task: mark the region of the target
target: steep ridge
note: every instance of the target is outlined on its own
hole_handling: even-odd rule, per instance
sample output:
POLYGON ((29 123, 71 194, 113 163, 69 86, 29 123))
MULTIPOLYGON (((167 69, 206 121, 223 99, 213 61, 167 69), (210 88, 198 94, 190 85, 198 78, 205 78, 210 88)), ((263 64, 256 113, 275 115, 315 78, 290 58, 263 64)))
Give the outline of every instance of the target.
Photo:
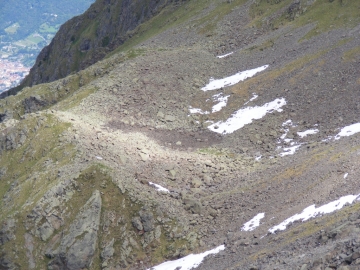
POLYGON ((154 267, 166 261, 184 258, 189 254, 217 250, 218 254, 207 256, 197 269, 358 269, 360 241, 358 237, 360 220, 359 209, 359 108, 360 66, 359 3, 348 1, 245 1, 215 1, 199 0, 185 2, 170 14, 163 13, 139 26, 143 36, 135 36, 101 60, 80 71, 53 82, 25 88, 14 96, 0 100, 1 131, 0 135, 1 223, 0 240, 2 269, 11 269, 185 269, 185 261, 175 261, 170 268, 154 267), (167 27, 159 28, 158 22, 168 21, 167 27))
POLYGON ((135 1, 123 0, 119 1, 115 0, 109 0, 107 1, 96 1, 85 13, 70 20, 61 27, 50 44, 41 51, 34 65, 29 74, 24 80, 19 87, 10 90, 6 94, 13 94, 24 87, 53 81, 65 77, 71 73, 81 70, 95 63, 101 59, 108 53, 118 46, 121 45, 134 34, 137 26, 156 15, 166 6, 180 3, 182 2, 177 0, 171 1, 165 0, 157 1, 153 0, 145 1, 141 0, 135 1))

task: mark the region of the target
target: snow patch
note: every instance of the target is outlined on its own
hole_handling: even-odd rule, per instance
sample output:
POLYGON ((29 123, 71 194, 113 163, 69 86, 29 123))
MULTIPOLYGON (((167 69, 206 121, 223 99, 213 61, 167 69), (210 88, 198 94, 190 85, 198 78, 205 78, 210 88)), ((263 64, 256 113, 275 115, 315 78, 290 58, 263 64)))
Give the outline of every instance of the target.
MULTIPOLYGON (((278 142, 279 144, 283 142, 290 143, 291 147, 285 147, 283 148, 283 152, 279 154, 282 157, 289 155, 293 155, 299 149, 302 144, 300 144, 292 141, 294 140, 286 137, 289 131, 289 128, 292 127, 296 127, 296 125, 291 121, 293 120, 286 120, 282 125, 283 128, 285 133, 279 138, 278 142)), ((280 149, 283 147, 279 146, 278 145, 278 149, 280 149)))
POLYGON ((326 143, 329 142, 333 140, 338 140, 342 137, 352 136, 353 135, 360 132, 360 123, 356 123, 351 125, 350 125, 343 128, 341 130, 337 135, 333 137, 334 136, 329 136, 325 139, 324 139, 321 141, 326 143))
POLYGON ((203 111, 203 110, 198 108, 194 108, 190 106, 189 105, 189 110, 191 114, 197 114, 195 113, 202 114, 209 114, 211 113, 207 111, 203 111))
POLYGON ((308 136, 306 135, 310 135, 318 133, 320 131, 317 129, 309 129, 311 130, 307 130, 302 132, 297 132, 297 134, 300 135, 298 136, 302 138, 308 136))
POLYGON ((285 121, 282 125, 283 127, 288 126, 295 126, 290 118, 289 120, 285 121))
POLYGON ((299 145, 296 145, 282 149, 285 151, 279 154, 281 155, 279 156, 283 157, 288 155, 292 155, 295 154, 296 151, 300 148, 301 144, 297 144, 299 145))
POLYGON ((243 104, 246 105, 250 102, 258 98, 258 95, 254 93, 253 92, 253 97, 248 101, 245 103, 243 104))
POLYGON ((232 116, 224 122, 220 121, 213 124, 207 127, 212 131, 223 134, 229 134, 241 128, 247 124, 251 123, 253 120, 260 119, 268 113, 272 113, 274 111, 282 112, 281 106, 282 107, 287 104, 284 98, 279 99, 275 99, 274 101, 267 103, 262 106, 248 107, 241 109, 232 114, 232 116))
POLYGON ((260 213, 257 215, 252 219, 243 225, 242 229, 240 230, 245 231, 252 231, 257 227, 260 225, 260 220, 265 217, 265 213, 260 213))
MULTIPOLYGON (((218 102, 217 104, 213 105, 212 110, 211 112, 214 113, 219 111, 227 105, 228 99, 230 96, 231 95, 226 96, 222 96, 222 93, 218 93, 220 94, 217 94, 212 97, 214 102, 218 102)), ((208 111, 203 111, 202 109, 198 108, 194 108, 190 106, 189 105, 189 110, 191 114, 210 114, 210 112, 208 111)), ((209 101, 209 100, 210 99, 206 100, 209 101)))
POLYGON ((149 185, 155 187, 157 191, 169 193, 170 191, 167 189, 157 184, 150 182, 149 181, 149 185))
POLYGON ((356 200, 360 200, 358 199, 360 195, 352 195, 344 196, 337 200, 316 208, 314 204, 306 208, 299 214, 297 214, 287 219, 278 225, 275 226, 269 229, 269 233, 274 233, 278 230, 285 230, 287 226, 288 225, 296 221, 300 220, 303 222, 320 215, 331 213, 342 208, 343 207, 347 204, 351 204, 356 200))
POLYGON ((217 58, 221 58, 219 59, 224 58, 233 54, 235 52, 232 52, 222 55, 217 56, 217 58))
POLYGON ((264 66, 249 70, 237 73, 236 74, 222 79, 218 79, 216 80, 212 77, 209 82, 205 87, 201 88, 201 90, 206 91, 220 89, 220 88, 234 85, 244 80, 253 76, 257 73, 262 71, 268 68, 270 66, 268 65, 264 65, 264 66))
POLYGON ((219 111, 223 108, 226 107, 228 100, 228 98, 231 96, 229 95, 224 97, 218 96, 216 100, 220 102, 218 103, 212 107, 212 113, 214 113, 219 111))
MULTIPOLYGON (((283 128, 284 126, 284 132, 285 132, 280 138, 281 140, 285 140, 286 141, 285 139, 287 135, 288 131, 289 133, 289 128, 286 127, 293 127, 297 126, 293 124, 292 120, 289 120, 285 121, 282 125, 283 128)), ((293 139, 286 139, 291 141, 293 139)), ((279 142, 280 144, 280 141, 279 142)))
POLYGON ((355 134, 360 132, 360 123, 356 123, 345 127, 341 129, 341 131, 335 136, 335 140, 339 140, 341 137, 350 136, 354 135, 355 134))
POLYGON ((206 252, 198 254, 191 254, 185 257, 178 259, 179 260, 169 261, 165 262, 157 266, 152 267, 146 270, 173 270, 181 268, 181 270, 190 270, 200 265, 205 257, 211 254, 216 254, 225 249, 225 245, 221 245, 221 246, 206 252))

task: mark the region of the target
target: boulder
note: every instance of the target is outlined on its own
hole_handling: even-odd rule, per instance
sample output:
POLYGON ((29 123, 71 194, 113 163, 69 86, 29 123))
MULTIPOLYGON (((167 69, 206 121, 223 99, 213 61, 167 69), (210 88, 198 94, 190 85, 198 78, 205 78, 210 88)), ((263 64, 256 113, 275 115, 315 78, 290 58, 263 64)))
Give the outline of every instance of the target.
POLYGON ((166 115, 165 117, 165 121, 170 122, 174 122, 176 120, 175 116, 171 115, 166 115))
POLYGON ((140 218, 141 217, 134 217, 132 220, 132 224, 137 230, 141 231, 143 230, 143 226, 141 221, 140 218))
POLYGON ((28 258, 28 263, 29 269, 35 269, 36 266, 35 261, 33 255, 34 245, 34 241, 33 236, 27 233, 26 232, 24 236, 25 238, 25 246, 27 250, 26 255, 28 258))
POLYGON ((105 261, 106 260, 112 257, 114 253, 114 247, 113 249, 114 241, 114 237, 105 247, 101 254, 101 259, 105 261))
POLYGON ((14 219, 8 219, 3 223, 2 228, 0 231, 0 246, 3 245, 8 242, 15 238, 14 232, 15 226, 16 224, 14 219))
POLYGON ((153 214, 149 211, 142 210, 144 211, 140 211, 140 218, 145 232, 148 232, 153 230, 154 228, 154 219, 153 214))
POLYGON ((49 105, 47 101, 43 100, 41 97, 37 96, 30 96, 29 98, 25 98, 23 102, 25 113, 30 113, 35 112, 40 110, 46 106, 49 105))
POLYGON ((195 198, 189 197, 185 197, 183 198, 183 202, 185 205, 185 209, 192 212, 192 213, 199 214, 201 213, 202 207, 200 201, 196 200, 195 198))

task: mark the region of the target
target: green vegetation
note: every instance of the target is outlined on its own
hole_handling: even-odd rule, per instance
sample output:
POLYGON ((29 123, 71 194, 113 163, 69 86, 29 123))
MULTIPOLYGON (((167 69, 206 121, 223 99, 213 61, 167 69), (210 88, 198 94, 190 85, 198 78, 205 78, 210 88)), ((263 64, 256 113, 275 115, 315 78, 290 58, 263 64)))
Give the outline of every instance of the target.
POLYGON ((22 47, 29 48, 33 46, 38 46, 42 47, 46 45, 47 44, 47 40, 43 37, 38 34, 33 34, 29 36, 22 40, 19 40, 13 44, 22 47))
POLYGON ((102 39, 102 47, 105 47, 109 45, 110 39, 107 35, 106 37, 102 39))
POLYGON ((10 26, 5 29, 5 32, 12 35, 15 34, 20 27, 19 23, 16 23, 10 26))
POLYGON ((344 61, 348 62, 349 61, 350 61, 358 57, 359 57, 360 53, 360 46, 358 46, 345 52, 343 56, 344 61))
POLYGON ((62 110, 67 110, 74 107, 78 106, 84 98, 85 98, 96 91, 96 88, 94 87, 86 87, 85 89, 81 89, 78 91, 77 91, 69 97, 66 100, 66 102, 60 103, 59 106, 62 110))
POLYGON ((58 26, 51 26, 47 23, 42 23, 44 24, 40 25, 39 30, 42 33, 56 33, 58 28, 58 26))
POLYGON ((292 1, 290 0, 266 1, 268 0, 256 0, 252 5, 250 8, 250 15, 252 19, 251 25, 255 25, 259 26, 266 22, 266 18, 273 14, 277 11, 281 10, 288 6, 292 1))
POLYGON ((319 33, 327 31, 335 28, 346 27, 350 27, 356 25, 360 22, 360 1, 346 1, 339 0, 331 2, 327 0, 319 0, 314 3, 313 6, 308 7, 307 11, 303 15, 298 18, 296 22, 296 26, 302 26, 306 24, 310 21, 312 22, 316 22, 316 27, 309 32, 305 38, 309 38, 319 33))
POLYGON ((203 34, 211 35, 213 31, 215 31, 217 23, 220 21, 235 8, 247 2, 244 0, 236 0, 234 1, 221 1, 216 7, 201 18, 196 22, 196 25, 200 26, 199 32, 203 34))
POLYGON ((129 59, 136 58, 138 56, 145 54, 145 50, 143 49, 132 49, 127 52, 127 56, 129 59))
MULTIPOLYGON (((52 181, 44 181, 56 177, 54 171, 46 171, 44 167, 46 160, 50 160, 56 163, 60 167, 68 163, 74 153, 71 145, 58 147, 59 139, 59 135, 65 131, 71 125, 57 122, 51 115, 47 115, 36 118, 31 117, 22 121, 21 125, 13 129, 11 133, 20 137, 23 132, 27 139, 24 144, 20 145, 14 149, 9 151, 3 151, 0 157, 1 168, 6 172, 2 178, 5 185, 1 185, 0 192, 1 198, 9 189, 9 183, 14 182, 14 179, 17 179, 18 185, 24 184, 21 189, 18 196, 11 201, 11 212, 20 210, 28 198, 41 196, 47 189, 48 185, 52 181), (28 181, 29 176, 34 180, 28 181)), ((3 218, 10 214, 7 210, 6 203, 2 200, 0 206, 2 210, 1 217, 3 218)))
POLYGON ((310 38, 315 35, 332 29, 357 25, 360 21, 360 2, 356 1, 347 1, 337 0, 333 1, 323 0, 317 0, 312 3, 305 1, 301 1, 299 5, 294 4, 292 0, 276 0, 272 1, 264 0, 258 0, 250 7, 250 14, 253 20, 251 24, 259 26, 262 25, 267 24, 271 26, 275 29, 285 25, 290 24, 296 27, 300 27, 310 23, 315 23, 316 26, 304 37, 306 38, 310 38), (274 17, 274 19, 270 20, 270 16, 274 17))
POLYGON ((266 41, 259 45, 255 45, 247 49, 247 51, 249 51, 258 50, 263 51, 269 48, 272 48, 275 44, 273 39, 270 39, 266 41))
POLYGON ((236 0, 229 3, 223 1, 220 3, 214 0, 200 0, 196 1, 189 1, 177 7, 170 5, 164 9, 156 16, 155 16, 148 21, 140 25, 134 32, 134 36, 116 49, 109 56, 119 52, 126 52, 138 44, 176 25, 187 24, 190 18, 195 18, 191 25, 184 26, 188 29, 195 28, 201 33, 205 33, 210 35, 217 23, 226 15, 231 12, 233 8, 246 2, 245 0, 236 0), (209 20, 212 15, 213 17, 209 20))
POLYGON ((28 38, 29 41, 34 43, 37 44, 41 42, 42 40, 43 42, 43 38, 40 38, 42 37, 35 35, 33 35, 28 38))

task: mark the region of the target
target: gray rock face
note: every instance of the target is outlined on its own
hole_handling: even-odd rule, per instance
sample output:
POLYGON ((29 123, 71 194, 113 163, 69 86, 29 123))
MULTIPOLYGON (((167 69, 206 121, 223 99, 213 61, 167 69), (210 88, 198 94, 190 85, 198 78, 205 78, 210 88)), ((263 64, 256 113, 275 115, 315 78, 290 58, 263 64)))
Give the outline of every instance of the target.
POLYGON ((2 152, 6 150, 10 150, 15 149, 17 145, 16 138, 16 134, 14 133, 14 129, 12 129, 12 130, 6 133, 1 135, 0 138, 0 154, 2 154, 2 152))
POLYGON ((3 176, 4 177, 6 174, 7 169, 5 168, 0 168, 0 178, 1 180, 3 176))
POLYGON ((0 231, 0 245, 3 245, 8 242, 15 238, 14 232, 13 231, 15 228, 15 220, 13 219, 8 219, 3 223, 2 228, 0 231))
POLYGON ((55 230, 57 230, 63 225, 63 221, 62 214, 63 214, 62 207, 74 194, 74 190, 75 181, 71 180, 64 180, 53 187, 48 191, 47 191, 34 208, 27 216, 29 224, 34 225, 33 235, 34 235, 40 238, 44 241, 48 240, 53 234, 55 230))
POLYGON ((0 269, 16 269, 16 267, 14 263, 13 263, 9 257, 3 256, 1 257, 0 258, 0 269))
POLYGON ((50 238, 54 231, 54 229, 49 222, 45 222, 42 226, 39 227, 37 232, 42 240, 45 241, 50 238))
POLYGON ((170 122, 172 122, 176 120, 175 116, 171 115, 166 115, 165 117, 165 121, 170 122))
POLYGON ((28 258, 29 268, 30 269, 35 269, 36 266, 35 261, 33 256, 34 244, 32 235, 25 233, 24 238, 25 236, 25 246, 27 250, 26 254, 28 258))
POLYGON ((159 225, 155 228, 154 237, 155 235, 155 239, 159 240, 161 236, 161 226, 159 225))
POLYGON ((152 213, 148 211, 140 211, 140 218, 145 232, 148 232, 153 230, 154 228, 154 218, 152 213))
POLYGON ((27 98, 23 101, 24 105, 25 113, 30 113, 35 112, 48 105, 47 101, 42 100, 39 96, 29 96, 31 97, 27 98))
POLYGON ((5 122, 5 121, 13 118, 13 113, 10 111, 5 111, 4 113, 0 114, 0 123, 5 122))
MULTIPOLYGON (((2 227, 0 231, 0 247, 6 243, 15 239, 15 236, 14 231, 16 227, 16 221, 13 219, 8 219, 3 222, 2 227)), ((0 269, 15 269, 15 265, 14 264, 9 256, 8 251, 3 249, 1 250, 0 259, 0 269)))
POLYGON ((114 251, 115 251, 113 247, 114 243, 114 237, 105 247, 101 254, 101 256, 102 260, 106 260, 112 257, 114 253, 114 251))
POLYGON ((132 219, 132 223, 135 228, 140 231, 143 230, 143 226, 139 217, 135 217, 132 219))
POLYGON ((70 226, 68 233, 61 241, 60 245, 57 250, 53 252, 54 260, 49 263, 48 269, 82 269, 90 267, 96 248, 97 237, 100 221, 102 200, 101 199, 100 192, 96 190, 86 204, 81 208, 80 212, 76 217, 74 222, 70 226))

